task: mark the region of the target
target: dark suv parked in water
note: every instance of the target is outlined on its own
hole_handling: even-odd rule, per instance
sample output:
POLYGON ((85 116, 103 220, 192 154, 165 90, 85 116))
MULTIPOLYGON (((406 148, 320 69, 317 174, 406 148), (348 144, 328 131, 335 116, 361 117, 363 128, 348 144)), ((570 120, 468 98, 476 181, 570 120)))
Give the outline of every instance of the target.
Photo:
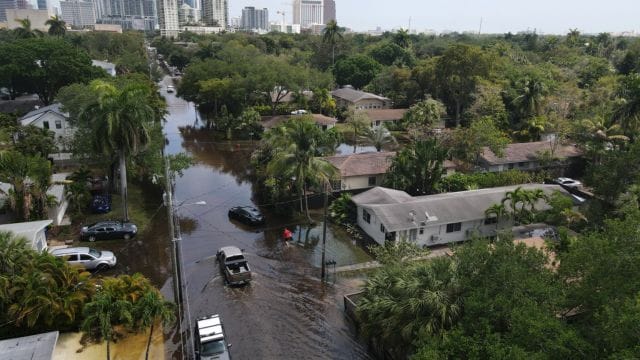
POLYGON ((263 216, 258 209, 248 206, 238 206, 230 209, 227 215, 232 219, 234 219, 249 225, 259 225, 264 224, 265 220, 263 216))
POLYGON ((92 242, 98 240, 121 239, 127 240, 133 237, 137 234, 137 226, 134 224, 129 222, 111 221, 103 221, 82 227, 80 234, 82 240, 87 240, 92 242))

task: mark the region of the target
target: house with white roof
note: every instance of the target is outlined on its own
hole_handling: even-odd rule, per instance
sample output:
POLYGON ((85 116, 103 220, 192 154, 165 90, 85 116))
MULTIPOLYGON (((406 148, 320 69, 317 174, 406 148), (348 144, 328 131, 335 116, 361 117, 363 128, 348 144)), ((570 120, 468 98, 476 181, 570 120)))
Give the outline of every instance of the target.
MULTIPOLYGON (((352 197, 357 207, 357 222, 361 229, 371 237, 377 244, 383 244, 387 241, 396 241, 403 239, 424 247, 467 241, 475 236, 485 237, 494 235, 497 229, 512 226, 512 221, 508 219, 487 218, 485 211, 494 204, 500 204, 506 193, 520 187, 527 190, 542 189, 548 196, 557 191, 568 194, 560 185, 533 184, 474 190, 414 197, 405 192, 381 187, 377 187, 352 197)), ((547 203, 542 200, 535 207, 541 210, 549 209, 547 203)))
POLYGON ((28 246, 32 249, 38 251, 42 251, 47 249, 46 234, 46 228, 52 224, 52 220, 43 220, 39 221, 35 221, 7 224, 0 225, 0 232, 10 232, 16 236, 26 238, 28 246))
POLYGON ((357 90, 350 86, 346 86, 342 88, 331 91, 332 96, 336 101, 337 106, 348 108, 352 107, 356 109, 389 109, 392 105, 392 101, 388 98, 363 91, 357 90))
POLYGON ((111 76, 115 77, 116 75, 116 64, 105 61, 97 60, 92 60, 92 65, 98 67, 102 68, 104 70, 111 76))
POLYGON ((41 107, 26 114, 19 119, 21 125, 26 127, 30 125, 49 130, 55 134, 55 141, 60 151, 64 151, 72 138, 75 130, 69 123, 69 114, 61 110, 61 103, 54 103, 52 105, 41 107))

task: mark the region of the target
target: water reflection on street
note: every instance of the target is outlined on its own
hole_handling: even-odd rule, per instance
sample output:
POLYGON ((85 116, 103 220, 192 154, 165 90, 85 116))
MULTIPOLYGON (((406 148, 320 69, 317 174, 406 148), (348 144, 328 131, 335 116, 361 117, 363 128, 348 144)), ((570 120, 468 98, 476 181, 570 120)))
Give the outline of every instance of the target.
MULTIPOLYGON (((176 181, 175 196, 177 204, 184 203, 178 209, 183 235, 182 256, 191 314, 194 318, 218 312, 224 321, 228 339, 233 345, 231 352, 235 359, 369 359, 366 349, 355 336, 342 311, 342 295, 354 291, 353 281, 331 277, 328 285, 320 282, 322 224, 319 220, 315 227, 300 226, 287 219, 280 219, 266 212, 267 224, 265 228, 255 229, 230 221, 226 212, 234 205, 258 205, 253 196, 253 186, 248 176, 249 158, 255 144, 249 141, 217 141, 204 131, 198 130, 202 122, 196 115, 193 105, 164 92, 168 102, 169 112, 165 129, 169 142, 167 149, 170 154, 185 150, 196 159, 196 164, 190 168, 176 181), (232 288, 224 285, 215 260, 216 249, 228 245, 234 245, 244 249, 254 275, 251 286, 232 288), (285 226, 294 231, 294 242, 285 245, 279 236, 285 226), (206 201, 206 206, 188 205, 198 201, 206 201)), ((349 239, 346 233, 330 225, 328 229, 326 259, 336 261, 337 266, 370 260, 367 254, 349 239)), ((166 275, 168 259, 165 255, 160 261, 166 262, 157 267, 166 275)), ((158 251, 167 251, 166 246, 160 244, 158 251)), ((293 203, 278 206, 297 206, 293 203)), ((165 78, 165 86, 171 80, 165 78)), ((158 241, 167 241, 165 236, 158 241)))

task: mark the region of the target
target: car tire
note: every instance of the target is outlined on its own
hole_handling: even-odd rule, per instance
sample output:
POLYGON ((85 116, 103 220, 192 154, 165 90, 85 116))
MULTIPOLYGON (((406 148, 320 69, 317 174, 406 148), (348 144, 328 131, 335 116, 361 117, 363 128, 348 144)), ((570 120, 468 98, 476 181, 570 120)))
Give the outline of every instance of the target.
POLYGON ((131 235, 127 233, 128 234, 124 234, 123 238, 125 239, 123 240, 127 240, 131 239, 131 235))
POLYGON ((96 237, 94 236, 89 236, 88 239, 89 242, 94 242, 96 241, 96 237))
POLYGON ((96 268, 98 271, 102 271, 107 270, 109 269, 109 265, 105 264, 99 264, 96 268))

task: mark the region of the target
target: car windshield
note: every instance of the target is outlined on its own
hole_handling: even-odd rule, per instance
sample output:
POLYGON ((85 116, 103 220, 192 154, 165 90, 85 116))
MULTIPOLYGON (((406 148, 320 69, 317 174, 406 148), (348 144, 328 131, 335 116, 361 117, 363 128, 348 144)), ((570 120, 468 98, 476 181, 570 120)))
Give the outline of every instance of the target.
POLYGON ((88 253, 96 258, 102 257, 101 256, 101 251, 94 249, 90 248, 88 253))
POLYGON ((201 355, 206 356, 222 353, 225 351, 225 347, 224 340, 222 339, 220 340, 207 342, 202 344, 201 355))

